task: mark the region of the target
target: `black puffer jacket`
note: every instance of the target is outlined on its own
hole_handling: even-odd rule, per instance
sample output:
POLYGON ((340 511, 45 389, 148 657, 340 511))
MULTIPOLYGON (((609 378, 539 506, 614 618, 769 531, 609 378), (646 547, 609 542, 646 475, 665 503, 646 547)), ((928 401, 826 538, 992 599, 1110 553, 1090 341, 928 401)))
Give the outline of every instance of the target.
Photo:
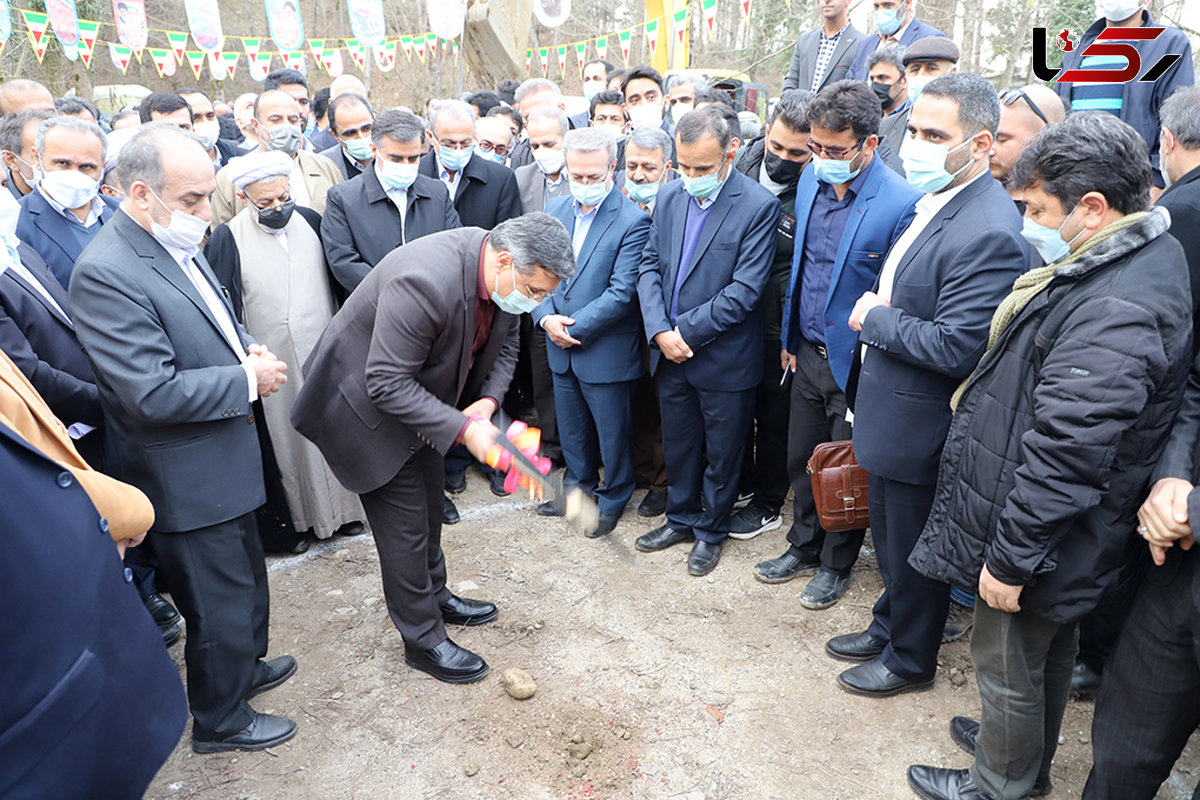
POLYGON ((973 375, 954 416, 941 460, 936 498, 927 524, 908 561, 922 575, 975 589, 984 562, 997 580, 1024 587, 1020 600, 1022 611, 1064 623, 1085 615, 1114 584, 1136 538, 1136 513, 1178 407, 1190 360, 1191 302, 1187 265, 1181 246, 1167 233, 1168 215, 1159 209, 1093 248, 1076 262, 1064 266, 1009 325, 973 375))

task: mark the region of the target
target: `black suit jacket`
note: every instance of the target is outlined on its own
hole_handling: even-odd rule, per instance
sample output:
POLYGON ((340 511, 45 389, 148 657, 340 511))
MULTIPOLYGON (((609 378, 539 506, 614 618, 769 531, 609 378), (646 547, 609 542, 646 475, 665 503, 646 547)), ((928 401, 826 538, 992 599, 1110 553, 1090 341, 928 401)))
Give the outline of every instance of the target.
POLYGON ((0 274, 0 347, 16 364, 46 401, 56 416, 68 425, 79 422, 98 427, 103 421, 99 398, 90 364, 75 334, 68 295, 35 250, 23 243, 17 247, 22 263, 39 281, 65 314, 56 309, 39 291, 11 269, 0 274))
POLYGON ((0 562, 0 603, 7 611, 0 679, 5 695, 0 714, 0 796, 14 800, 50 798, 140 798, 177 743, 187 720, 187 704, 178 672, 134 586, 124 576, 125 571, 106 526, 85 491, 66 471, 4 425, 0 425, 0 469, 6 500, 0 504, 0 535, 6 554, 0 562))
POLYGON ((321 223, 321 235, 330 270, 347 292, 352 292, 384 257, 400 245, 436 232, 460 227, 459 216, 444 184, 438 179, 419 175, 408 191, 408 202, 403 229, 399 212, 384 190, 373 166, 357 177, 333 187, 328 192, 326 211, 321 223))
MULTIPOLYGON (((183 269, 154 238, 123 211, 118 211, 80 255, 71 280, 70 295, 76 330, 93 366, 106 420, 105 465, 110 474, 143 490, 153 503, 156 515, 154 532, 190 531, 227 521, 258 508, 265 500, 260 446, 253 417, 247 376, 235 351, 183 269)), ((231 316, 233 311, 201 254, 195 260, 231 316)), ((254 341, 234 322, 243 347, 254 341)))
POLYGON ((231 160, 239 155, 237 142, 224 139, 218 139, 215 145, 215 147, 220 158, 220 166, 226 166, 231 160))
POLYGON ((1200 166, 1176 180, 1160 197, 1156 205, 1167 209, 1172 217, 1169 232, 1182 244, 1187 259, 1193 300, 1197 310, 1194 316, 1193 352, 1200 351, 1200 311, 1200 166))
POLYGON ((936 483, 938 462, 951 420, 950 398, 960 383, 969 376, 984 352, 993 312, 1029 263, 1029 246, 1021 235, 1022 220, 1002 185, 986 171, 937 212, 909 247, 896 268, 890 307, 876 307, 868 313, 858 341, 869 346, 863 359, 861 346, 855 348, 857 379, 847 386, 854 410, 853 439, 856 458, 868 472, 905 483, 929 485, 936 483))
POLYGON ((338 168, 342 175, 343 180, 350 180, 361 174, 364 170, 357 162, 349 158, 344 149, 339 143, 319 152, 319 154, 333 161, 338 168))
POLYGON ((502 398, 512 378, 519 347, 518 317, 496 310, 486 344, 472 360, 479 263, 487 231, 476 228, 460 228, 423 237, 392 252, 373 269, 327 326, 304 366, 305 383, 292 409, 291 420, 296 429, 319 447, 336 477, 347 489, 362 494, 378 488, 393 478, 419 448, 429 446, 444 454, 454 443, 467 419, 455 406, 460 397, 469 402, 483 396, 502 398))
MULTIPOLYGON (((521 215, 520 192, 513 172, 508 168, 481 158, 473 154, 459 179, 460 183, 457 193, 453 200, 459 219, 464 227, 478 227, 489 230, 507 219, 521 215)), ((422 159, 419 173, 440 182, 439 167, 435 152, 431 149, 422 159)))

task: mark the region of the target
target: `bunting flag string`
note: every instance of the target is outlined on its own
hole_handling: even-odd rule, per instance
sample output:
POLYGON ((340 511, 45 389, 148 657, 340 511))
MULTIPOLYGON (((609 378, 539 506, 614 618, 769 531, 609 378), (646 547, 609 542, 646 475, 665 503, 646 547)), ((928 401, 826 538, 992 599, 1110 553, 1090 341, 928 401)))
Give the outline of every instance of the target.
MULTIPOLYGON (((20 8, 11 9, 21 13, 33 52, 42 63, 52 34, 61 41, 74 37, 72 45, 64 45, 64 57, 81 60, 90 69, 96 44, 108 45, 113 64, 124 73, 135 56, 141 61, 147 32, 165 37, 168 47, 147 48, 159 77, 172 77, 176 65, 187 64, 198 77, 203 71, 203 56, 209 55, 210 73, 218 80, 235 75, 241 54, 224 48, 225 41, 215 0, 185 0, 191 31, 148 29, 141 21, 142 47, 135 47, 124 40, 137 41, 139 11, 144 12, 144 0, 114 0, 115 23, 76 19, 70 19, 77 0, 59 0, 50 7, 69 6, 51 14, 20 8)), ((366 72, 369 58, 384 72, 393 70, 401 49, 411 64, 414 51, 423 64, 427 57, 460 57, 460 42, 429 31, 422 34, 382 37, 378 46, 357 38, 306 39, 293 3, 286 0, 265 0, 276 50, 264 51, 267 37, 234 36, 247 58, 248 69, 255 80, 262 80, 274 56, 279 56, 288 66, 305 71, 308 52, 319 68, 330 75, 343 74, 343 48, 362 72, 366 72)), ((599 58, 608 59, 610 40, 615 35, 625 66, 629 66, 634 34, 643 36, 649 57, 656 57, 665 25, 670 24, 677 42, 687 41, 690 13, 699 12, 710 41, 715 35, 718 0, 691 0, 688 6, 620 31, 570 43, 526 48, 526 74, 532 74, 536 52, 542 75, 551 75, 551 60, 557 60, 560 73, 566 75, 572 49, 579 70, 587 61, 589 43, 599 58)), ((353 28, 355 9, 361 6, 372 12, 379 0, 348 0, 353 28)), ((743 14, 750 15, 752 0, 741 0, 743 14)), ((4 19, 0 19, 0 49, 4 43, 4 19)), ((8 0, 0 0, 0 18, 8 5, 8 0)), ((377 27, 373 23, 363 26, 373 32, 377 27)), ((453 5, 457 0, 442 0, 453 5)))
POLYGON ((752 0, 742 0, 741 5, 744 15, 748 21, 751 16, 751 6, 752 0))

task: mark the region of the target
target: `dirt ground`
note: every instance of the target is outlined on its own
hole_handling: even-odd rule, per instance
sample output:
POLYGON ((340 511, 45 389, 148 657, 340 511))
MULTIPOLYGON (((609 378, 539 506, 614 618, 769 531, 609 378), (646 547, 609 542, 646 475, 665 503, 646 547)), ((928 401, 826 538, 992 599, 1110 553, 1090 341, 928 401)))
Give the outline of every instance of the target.
MULTIPOLYGON (((854 697, 837 689, 835 678, 847 665, 830 659, 822 649, 829 636, 863 629, 881 586, 869 541, 855 569, 855 584, 839 605, 822 612, 806 611, 796 601, 806 579, 771 587, 753 579, 752 565, 784 551, 786 526, 749 541, 730 541, 715 573, 701 579, 686 575, 686 546, 650 555, 636 552, 633 539, 663 520, 639 519, 631 506, 613 536, 589 541, 517 499, 494 499, 482 478, 472 472, 466 493, 456 497, 463 519, 443 535, 452 591, 498 603, 501 617, 485 627, 451 629, 451 638, 485 657, 493 670, 480 684, 449 686, 405 666, 401 640, 386 614, 371 536, 330 539, 303 555, 271 559, 271 655, 294 653, 301 666, 289 683, 253 701, 258 710, 290 716, 300 724, 299 736, 280 748, 256 753, 193 755, 187 733, 146 794, 155 800, 198 798, 317 800, 336 798, 535 800, 629 799, 740 800, 911 798, 904 771, 913 762, 966 768, 971 761, 948 737, 949 719, 956 714, 978 715, 979 704, 967 640, 944 645, 935 689, 883 700, 854 697), (509 666, 528 670, 539 686, 535 697, 520 702, 505 695, 500 675, 509 666)), ((1053 798, 1078 797, 1090 765, 1091 702, 1070 702, 1053 771, 1053 798)), ((1158 800, 1186 800, 1200 777, 1200 750, 1194 741, 1158 800)), ((182 662, 182 642, 171 651, 182 662)))

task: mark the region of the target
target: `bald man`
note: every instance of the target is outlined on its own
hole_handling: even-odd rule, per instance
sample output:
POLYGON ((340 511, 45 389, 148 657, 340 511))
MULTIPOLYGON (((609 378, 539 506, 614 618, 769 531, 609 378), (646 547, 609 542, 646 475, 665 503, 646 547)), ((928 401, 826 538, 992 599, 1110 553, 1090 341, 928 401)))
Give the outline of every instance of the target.
POLYGON ((364 83, 360 79, 353 75, 347 74, 343 74, 334 79, 330 85, 330 100, 331 100, 342 94, 356 94, 364 97, 368 96, 367 90, 364 83))
POLYGON ((13 78, 0 84, 0 114, 6 114, 11 112, 35 109, 55 110, 54 99, 50 91, 39 82, 27 79, 13 78))
MULTIPOLYGON (((1065 108, 1062 100, 1053 90, 1041 85, 1029 85, 1015 89, 1009 89, 1001 92, 1001 114, 994 145, 990 153, 990 169, 994 178, 1004 183, 1007 179, 1012 167, 1028 141, 1049 124, 1061 122, 1065 117, 1065 108)), ((1015 200, 1019 200, 1018 195, 1013 195, 1015 200)))

